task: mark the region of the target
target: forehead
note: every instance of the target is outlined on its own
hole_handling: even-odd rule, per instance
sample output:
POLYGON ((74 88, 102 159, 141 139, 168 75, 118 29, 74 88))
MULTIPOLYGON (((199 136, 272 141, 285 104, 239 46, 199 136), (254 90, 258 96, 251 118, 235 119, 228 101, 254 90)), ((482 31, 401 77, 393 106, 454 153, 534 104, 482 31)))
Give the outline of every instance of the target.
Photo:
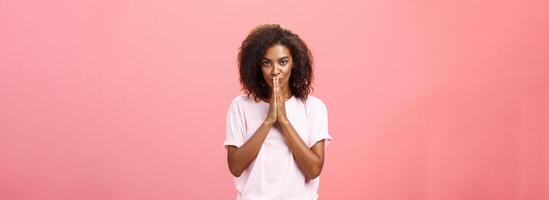
POLYGON ((291 57, 290 49, 285 46, 280 44, 276 44, 267 48, 265 55, 263 56, 268 59, 277 59, 285 57, 291 57))

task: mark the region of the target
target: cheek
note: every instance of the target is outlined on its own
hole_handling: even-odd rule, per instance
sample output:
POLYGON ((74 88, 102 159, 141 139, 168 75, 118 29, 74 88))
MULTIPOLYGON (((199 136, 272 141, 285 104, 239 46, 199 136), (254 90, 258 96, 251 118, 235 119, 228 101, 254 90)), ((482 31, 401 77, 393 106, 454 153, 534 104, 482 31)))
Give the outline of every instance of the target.
POLYGON ((271 87, 273 86, 273 82, 272 81, 268 76, 264 76, 264 80, 267 85, 271 87))
POLYGON ((289 80, 289 78, 292 73, 292 69, 294 68, 289 68, 286 73, 286 76, 289 80))
POLYGON ((263 70, 263 75, 262 73, 263 78, 266 82, 270 82, 269 81, 270 77, 269 79, 270 75, 269 73, 265 73, 263 70))

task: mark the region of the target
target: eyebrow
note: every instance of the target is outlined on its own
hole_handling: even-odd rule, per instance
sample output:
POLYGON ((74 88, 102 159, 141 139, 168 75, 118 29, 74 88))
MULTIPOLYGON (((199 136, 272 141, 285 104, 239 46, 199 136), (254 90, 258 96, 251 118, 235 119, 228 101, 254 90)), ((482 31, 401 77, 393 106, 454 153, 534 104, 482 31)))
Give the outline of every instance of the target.
MULTIPOLYGON (((285 57, 280 58, 277 60, 283 60, 281 59, 289 58, 289 56, 285 56, 285 57)), ((271 61, 271 60, 265 57, 262 59, 267 60, 271 61)))

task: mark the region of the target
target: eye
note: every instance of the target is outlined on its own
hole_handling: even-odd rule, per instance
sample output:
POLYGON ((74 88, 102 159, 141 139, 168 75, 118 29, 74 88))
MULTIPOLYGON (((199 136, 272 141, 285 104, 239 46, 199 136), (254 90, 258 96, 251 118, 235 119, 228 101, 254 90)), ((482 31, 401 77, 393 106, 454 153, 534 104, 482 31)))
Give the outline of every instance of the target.
POLYGON ((282 60, 278 62, 282 65, 286 65, 288 62, 288 60, 282 60))
POLYGON ((272 63, 269 62, 271 61, 266 60, 262 61, 261 65, 264 66, 268 66, 272 63))

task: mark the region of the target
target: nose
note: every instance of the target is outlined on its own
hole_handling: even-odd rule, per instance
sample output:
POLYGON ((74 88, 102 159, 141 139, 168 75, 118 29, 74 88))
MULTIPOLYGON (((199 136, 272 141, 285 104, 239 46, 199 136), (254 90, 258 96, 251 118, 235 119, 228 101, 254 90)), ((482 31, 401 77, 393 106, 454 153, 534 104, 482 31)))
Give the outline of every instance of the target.
POLYGON ((272 76, 276 76, 280 74, 280 70, 279 70, 277 65, 273 65, 275 66, 272 68, 271 74, 272 76))

